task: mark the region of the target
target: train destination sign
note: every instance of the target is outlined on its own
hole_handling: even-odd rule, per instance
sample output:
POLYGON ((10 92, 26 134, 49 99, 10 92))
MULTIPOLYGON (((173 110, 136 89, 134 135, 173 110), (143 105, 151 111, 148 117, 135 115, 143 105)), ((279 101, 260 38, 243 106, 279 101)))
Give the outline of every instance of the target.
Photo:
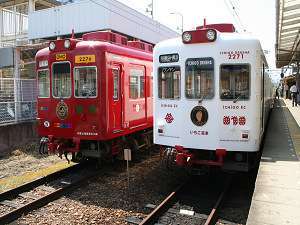
POLYGON ((56 54, 56 60, 58 61, 62 61, 67 59, 65 58, 67 58, 65 53, 59 53, 61 54, 56 54))
POLYGON ((214 65, 214 61, 213 58, 209 57, 205 57, 207 58, 191 58, 186 61, 186 66, 189 67, 194 67, 204 69, 213 69, 214 65))
POLYGON ((159 62, 162 63, 167 63, 178 62, 179 60, 179 55, 176 53, 172 54, 168 54, 162 55, 159 56, 159 62))

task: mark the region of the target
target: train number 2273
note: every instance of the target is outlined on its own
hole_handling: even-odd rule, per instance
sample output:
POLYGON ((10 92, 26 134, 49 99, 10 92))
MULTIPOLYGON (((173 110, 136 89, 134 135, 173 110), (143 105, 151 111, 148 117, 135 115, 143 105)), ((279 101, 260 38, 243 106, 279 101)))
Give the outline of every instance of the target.
POLYGON ((75 56, 75 63, 91 63, 95 62, 95 55, 79 55, 75 56))

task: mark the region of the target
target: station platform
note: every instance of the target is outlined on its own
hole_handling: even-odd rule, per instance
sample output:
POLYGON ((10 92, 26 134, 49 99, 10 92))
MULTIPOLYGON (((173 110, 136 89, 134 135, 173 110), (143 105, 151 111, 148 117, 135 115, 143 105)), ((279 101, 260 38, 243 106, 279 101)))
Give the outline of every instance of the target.
POLYGON ((300 153, 300 106, 296 107, 292 107, 290 100, 281 99, 276 101, 270 118, 264 143, 262 156, 258 172, 250 209, 247 222, 247 225, 300 225, 300 163, 299 159, 300 153))

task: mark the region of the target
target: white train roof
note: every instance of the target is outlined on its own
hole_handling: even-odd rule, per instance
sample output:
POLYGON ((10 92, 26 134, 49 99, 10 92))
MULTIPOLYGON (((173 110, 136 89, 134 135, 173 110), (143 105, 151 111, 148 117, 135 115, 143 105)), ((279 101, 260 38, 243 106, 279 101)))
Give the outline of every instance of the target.
POLYGON ((158 43, 154 48, 154 54, 156 58, 158 54, 162 54, 175 53, 179 51, 185 51, 184 48, 188 50, 194 48, 207 48, 207 47, 211 48, 212 46, 215 48, 220 48, 220 49, 227 46, 245 47, 249 47, 254 48, 258 50, 262 50, 260 43, 260 41, 256 38, 248 34, 217 32, 218 34, 216 41, 208 43, 202 43, 184 44, 181 37, 169 39, 163 41, 158 43))

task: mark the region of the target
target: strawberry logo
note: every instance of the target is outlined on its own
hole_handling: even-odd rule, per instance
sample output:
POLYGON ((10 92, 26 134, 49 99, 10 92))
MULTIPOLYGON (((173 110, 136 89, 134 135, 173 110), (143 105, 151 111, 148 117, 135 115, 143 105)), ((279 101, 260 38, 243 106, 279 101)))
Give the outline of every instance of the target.
POLYGON ((172 123, 174 119, 174 118, 171 113, 167 113, 165 117, 166 122, 168 123, 172 123))

